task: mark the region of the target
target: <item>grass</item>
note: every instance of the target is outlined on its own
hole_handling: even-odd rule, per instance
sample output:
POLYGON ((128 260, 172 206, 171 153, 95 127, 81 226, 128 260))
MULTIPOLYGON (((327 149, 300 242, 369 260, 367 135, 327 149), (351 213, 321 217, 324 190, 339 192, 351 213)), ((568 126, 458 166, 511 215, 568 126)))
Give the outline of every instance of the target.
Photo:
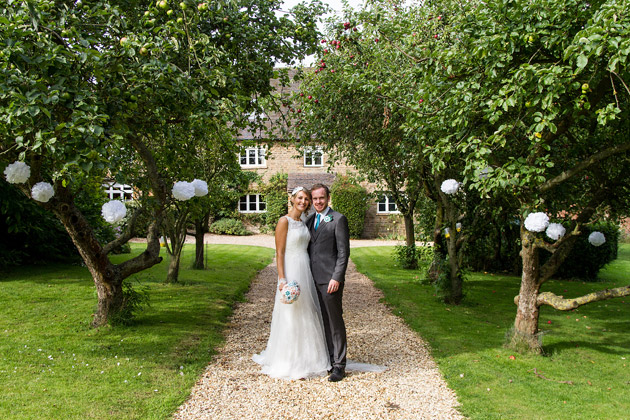
MULTIPOLYGON (((516 310, 513 298, 519 293, 520 277, 475 273, 465 282, 466 298, 460 306, 450 306, 437 301, 433 286, 421 283, 423 270, 404 270, 393 260, 393 247, 353 248, 352 258, 358 269, 369 277, 384 292, 385 300, 393 312, 404 319, 408 325, 429 343, 432 354, 449 386, 457 392, 461 413, 474 419, 625 419, 630 411, 630 297, 592 303, 569 312, 562 312, 546 306, 541 309, 540 327, 543 331, 544 356, 516 353, 504 347, 505 335, 513 324, 516 310)), ((576 297, 595 290, 628 285, 630 276, 630 244, 621 244, 618 259, 602 270, 599 283, 550 281, 542 288, 569 297, 576 297)))
MULTIPOLYGON (((0 278, 0 419, 46 419, 167 419, 186 398, 217 347, 223 340, 223 333, 234 302, 241 299, 254 275, 272 260, 273 249, 247 246, 208 245, 208 270, 191 270, 194 246, 184 248, 179 285, 167 285, 162 283, 166 275, 166 261, 135 276, 140 284, 149 288, 151 306, 140 313, 134 325, 129 327, 106 327, 96 330, 89 326, 96 302, 95 288, 87 269, 78 266, 58 265, 19 268, 0 278)), ((141 245, 132 245, 134 255, 141 251, 141 245)), ((114 256, 121 262, 130 255, 114 256)))

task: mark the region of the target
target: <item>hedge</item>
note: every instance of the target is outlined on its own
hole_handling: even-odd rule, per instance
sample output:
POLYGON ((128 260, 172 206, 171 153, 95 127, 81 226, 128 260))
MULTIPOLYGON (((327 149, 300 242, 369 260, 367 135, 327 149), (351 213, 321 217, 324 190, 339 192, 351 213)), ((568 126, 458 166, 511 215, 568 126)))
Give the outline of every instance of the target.
POLYGON ((363 232, 366 212, 369 204, 368 200, 369 196, 366 189, 359 184, 356 180, 349 176, 338 176, 330 188, 332 207, 337 211, 343 214, 347 217, 349 227, 350 237, 355 238, 360 238, 363 232))

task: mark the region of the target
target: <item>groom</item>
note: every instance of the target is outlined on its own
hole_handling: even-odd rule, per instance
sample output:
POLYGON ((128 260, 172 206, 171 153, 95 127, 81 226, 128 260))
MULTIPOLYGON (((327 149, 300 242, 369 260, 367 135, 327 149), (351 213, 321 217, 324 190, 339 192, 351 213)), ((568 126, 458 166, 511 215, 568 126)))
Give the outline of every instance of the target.
POLYGON ((320 304, 325 331, 327 345, 332 367, 332 371, 328 379, 333 383, 342 380, 345 374, 347 342, 345 325, 343 320, 342 299, 345 277, 350 251, 348 222, 346 217, 328 207, 330 196, 328 187, 323 184, 314 184, 311 190, 312 200, 316 213, 310 216, 306 221, 311 237, 308 249, 311 268, 320 304))

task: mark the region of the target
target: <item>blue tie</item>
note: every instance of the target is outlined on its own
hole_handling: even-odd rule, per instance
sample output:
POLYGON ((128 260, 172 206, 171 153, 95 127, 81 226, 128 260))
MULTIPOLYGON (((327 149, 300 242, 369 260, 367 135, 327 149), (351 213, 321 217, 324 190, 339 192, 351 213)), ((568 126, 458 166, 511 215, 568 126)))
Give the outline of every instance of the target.
POLYGON ((317 214, 316 221, 316 225, 315 223, 314 229, 317 230, 320 223, 320 219, 321 215, 319 214, 317 214))

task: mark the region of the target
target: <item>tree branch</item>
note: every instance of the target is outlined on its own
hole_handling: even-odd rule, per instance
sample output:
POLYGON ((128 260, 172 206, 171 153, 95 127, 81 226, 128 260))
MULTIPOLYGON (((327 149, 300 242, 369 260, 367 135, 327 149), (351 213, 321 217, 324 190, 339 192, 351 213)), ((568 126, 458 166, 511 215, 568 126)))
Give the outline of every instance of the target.
POLYGON ((135 226, 138 218, 141 213, 145 210, 141 207, 135 210, 130 220, 127 228, 124 233, 119 236, 119 237, 108 243, 103 247, 103 252, 108 255, 113 249, 126 243, 132 238, 135 233, 135 226))
POLYGON ((537 306, 548 305, 558 310, 567 311, 589 303, 599 301, 626 296, 630 296, 630 285, 611 289, 607 289, 598 291, 573 299, 566 299, 551 292, 544 292, 540 294, 537 299, 537 306))
POLYGON ((565 181, 579 172, 598 162, 616 154, 630 150, 630 141, 601 151, 580 162, 579 164, 563 172, 554 178, 546 182, 540 186, 540 192, 545 192, 565 181))
POLYGON ((162 217, 162 211, 160 208, 155 214, 155 218, 151 223, 148 229, 147 238, 147 247, 145 251, 139 255, 116 266, 116 268, 120 273, 123 279, 129 276, 152 266, 162 261, 162 257, 159 256, 160 251, 159 232, 159 227, 162 217))
POLYGON ((130 142, 141 158, 144 162, 146 167, 148 177, 151 183, 153 191, 161 206, 165 206, 167 199, 167 189, 163 179, 162 178, 159 173, 158 167, 152 152, 142 140, 137 135, 129 134, 130 142))

